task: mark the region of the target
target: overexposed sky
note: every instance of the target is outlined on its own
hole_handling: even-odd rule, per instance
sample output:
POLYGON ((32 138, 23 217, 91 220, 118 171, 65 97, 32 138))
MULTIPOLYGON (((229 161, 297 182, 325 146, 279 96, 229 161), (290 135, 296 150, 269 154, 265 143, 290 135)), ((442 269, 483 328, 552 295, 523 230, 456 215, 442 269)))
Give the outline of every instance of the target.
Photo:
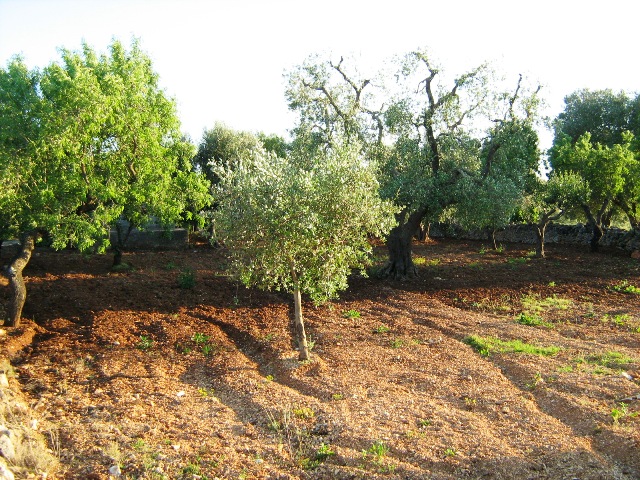
POLYGON ((183 129, 197 143, 205 130, 219 120, 236 129, 285 135, 294 122, 285 105, 283 73, 299 64, 310 54, 359 55, 365 61, 382 63, 382 59, 426 45, 449 73, 455 74, 488 60, 516 81, 519 72, 546 86, 542 93, 548 104, 551 117, 562 111, 564 96, 580 88, 640 91, 640 64, 637 59, 639 4, 637 0, 582 1, 564 0, 439 0, 397 0, 382 2, 351 0, 0 0, 0 64, 4 67, 11 56, 20 53, 30 67, 42 67, 59 58, 57 47, 79 50, 83 39, 98 52, 104 52, 114 37, 129 45, 132 37, 140 38, 142 48, 151 58, 164 90, 176 99, 183 129))

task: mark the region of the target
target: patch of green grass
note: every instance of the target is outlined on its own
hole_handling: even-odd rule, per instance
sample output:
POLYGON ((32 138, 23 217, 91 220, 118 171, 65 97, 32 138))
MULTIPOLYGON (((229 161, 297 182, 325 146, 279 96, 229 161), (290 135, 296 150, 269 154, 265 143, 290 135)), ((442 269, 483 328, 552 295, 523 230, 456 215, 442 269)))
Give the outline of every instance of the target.
POLYGON ((342 394, 336 393, 332 395, 332 400, 337 401, 343 400, 344 399, 344 395, 342 394))
POLYGON ((425 257, 418 256, 413 258, 413 263, 417 266, 436 266, 440 264, 440 259, 436 258, 429 260, 425 257))
POLYGON ((555 346, 543 347, 530 344, 517 340, 504 341, 494 337, 483 337, 472 335, 465 338, 464 342, 471 346, 483 356, 488 356, 493 353, 520 353, 543 356, 551 356, 556 354, 560 351, 560 347, 555 346))
POLYGON ((360 312, 356 310, 351 309, 347 311, 344 311, 343 313, 343 317, 346 318, 353 319, 360 318, 361 316, 360 312))
POLYGON ((403 346, 404 342, 400 339, 396 339, 398 338, 394 339, 390 342, 390 346, 393 348, 400 348, 403 346))
POLYGON ((543 298, 537 294, 530 294, 521 296, 521 303, 524 311, 526 312, 538 314, 550 310, 568 310, 573 304, 573 300, 559 297, 555 295, 543 298))
POLYGON ((470 268, 481 270, 484 268, 478 261, 473 261, 475 262, 470 262, 467 266, 470 268))
POLYGON ((444 453, 446 457, 453 457, 457 455, 457 452, 455 448, 447 448, 444 453))
POLYGON ((515 319, 518 323, 529 326, 541 326, 549 328, 553 328, 554 324, 544 321, 542 317, 536 314, 531 314, 523 312, 515 319))
POLYGON ((531 258, 523 257, 519 257, 515 258, 508 258, 506 262, 509 266, 516 267, 523 264, 527 263, 530 259, 531 258))
POLYGON ((615 291, 620 293, 640 295, 640 288, 630 284, 626 279, 614 285, 610 288, 615 291))
POLYGON ((620 370, 626 368, 631 364, 636 363, 636 359, 619 352, 613 351, 608 351, 601 354, 593 354, 584 356, 580 356, 574 359, 575 364, 584 364, 597 366, 615 370, 620 370))

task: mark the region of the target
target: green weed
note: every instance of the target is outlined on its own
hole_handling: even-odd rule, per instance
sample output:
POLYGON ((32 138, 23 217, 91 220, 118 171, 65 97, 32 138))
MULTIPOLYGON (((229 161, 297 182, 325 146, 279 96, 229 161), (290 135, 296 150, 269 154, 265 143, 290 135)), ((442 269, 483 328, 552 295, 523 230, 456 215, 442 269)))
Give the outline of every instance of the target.
POLYGON ((616 351, 609 351, 602 354, 594 354, 586 356, 581 356, 574 359, 576 364, 585 364, 604 367, 614 370, 621 370, 636 362, 635 359, 616 351))
POLYGON ((640 288, 637 287, 631 284, 628 281, 624 280, 613 286, 610 288, 615 291, 620 293, 640 295, 640 288))
POLYGON ((361 316, 360 312, 356 310, 351 309, 347 311, 344 311, 343 313, 343 317, 346 318, 353 319, 360 318, 361 316))
POLYGON ((373 333, 382 334, 387 333, 391 330, 390 329, 388 326, 381 324, 373 330, 375 332, 373 333))
POLYGON ((205 344, 209 342, 210 336, 197 332, 192 336, 191 340, 195 343, 199 345, 200 344, 205 344))
POLYGON ((543 318, 536 314, 530 314, 523 312, 515 319, 518 323, 529 326, 541 326, 549 328, 553 328, 555 326, 551 323, 543 321, 543 318))
POLYGON ((465 338, 464 342, 471 346, 483 356, 488 356, 492 353, 520 353, 543 356, 551 356, 556 354, 560 351, 560 347, 555 346, 543 347, 530 344, 517 340, 504 341, 494 337, 481 337, 472 335, 465 338))
POLYGON ((146 351, 152 348, 154 342, 152 338, 148 336, 142 335, 141 335, 139 341, 136 346, 139 350, 146 351))
POLYGON ((195 274, 193 270, 189 268, 184 268, 181 272, 178 277, 177 281, 179 288, 184 289, 193 289, 196 283, 196 279, 195 274))

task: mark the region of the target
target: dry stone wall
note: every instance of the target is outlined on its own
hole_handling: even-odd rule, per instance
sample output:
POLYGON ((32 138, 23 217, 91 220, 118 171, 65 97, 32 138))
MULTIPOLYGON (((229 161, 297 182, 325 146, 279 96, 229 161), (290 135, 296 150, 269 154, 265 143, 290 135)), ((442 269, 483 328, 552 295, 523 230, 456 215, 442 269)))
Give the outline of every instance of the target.
MULTIPOLYGON (((563 225, 551 224, 546 228, 545 244, 555 244, 588 245, 592 235, 591 230, 585 225, 563 225)), ((631 252, 640 250, 640 231, 612 228, 607 230, 600 243, 603 246, 616 248, 631 252)), ((501 242, 535 244, 537 240, 535 226, 528 224, 516 224, 510 225, 496 233, 496 241, 501 242)), ((429 236, 433 238, 453 238, 477 240, 487 240, 487 233, 481 230, 469 231, 465 230, 455 225, 438 223, 430 225, 429 236)))

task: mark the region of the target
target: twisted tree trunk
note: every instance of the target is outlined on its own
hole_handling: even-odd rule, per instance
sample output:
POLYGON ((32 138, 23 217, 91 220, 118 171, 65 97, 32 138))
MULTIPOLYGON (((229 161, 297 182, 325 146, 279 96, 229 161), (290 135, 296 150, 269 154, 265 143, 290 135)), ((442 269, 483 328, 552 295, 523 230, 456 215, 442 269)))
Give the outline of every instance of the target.
POLYGON ((11 297, 6 325, 12 327, 16 327, 20 325, 21 315, 26 299, 27 292, 25 283, 22 274, 31 257, 38 235, 36 232, 30 232, 22 236, 19 250, 9 263, 2 268, 2 273, 9 281, 9 285, 11 292, 11 297))
POLYGON ((412 260, 412 239, 420 227, 420 223, 426 212, 425 208, 412 213, 405 222, 400 224, 391 230, 387 238, 387 246, 389 255, 389 259, 384 271, 384 275, 399 279, 403 279, 409 277, 415 276, 417 272, 412 260))

